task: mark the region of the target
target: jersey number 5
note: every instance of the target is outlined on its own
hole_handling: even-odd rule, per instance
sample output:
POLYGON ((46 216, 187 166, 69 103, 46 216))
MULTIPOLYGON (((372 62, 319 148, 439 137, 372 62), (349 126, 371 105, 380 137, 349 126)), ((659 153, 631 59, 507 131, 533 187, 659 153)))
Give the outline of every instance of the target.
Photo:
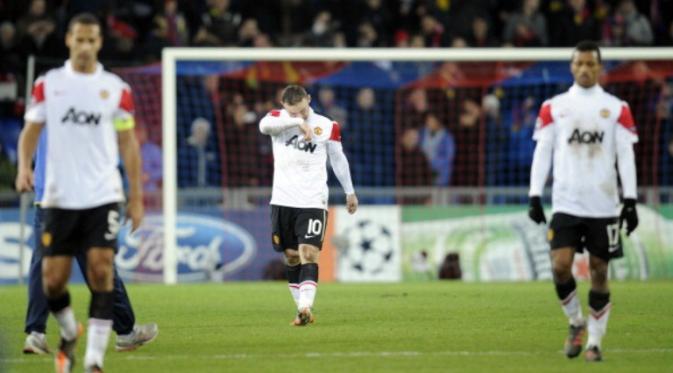
POLYGON ((109 241, 114 240, 116 237, 120 229, 119 212, 114 210, 110 210, 108 214, 108 231, 104 234, 104 238, 109 241))

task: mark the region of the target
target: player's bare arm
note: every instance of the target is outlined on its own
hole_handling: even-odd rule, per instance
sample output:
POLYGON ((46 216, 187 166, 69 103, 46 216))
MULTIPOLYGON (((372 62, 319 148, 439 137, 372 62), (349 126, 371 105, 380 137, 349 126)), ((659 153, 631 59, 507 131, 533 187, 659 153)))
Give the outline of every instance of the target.
POLYGON ((33 190, 34 180, 32 165, 32 161, 39 139, 40 134, 43 128, 43 124, 35 122, 27 122, 20 134, 18 148, 18 170, 15 185, 18 192, 27 192, 33 190))
POLYGON ((133 128, 128 130, 118 131, 118 141, 120 153, 122 159, 129 179, 129 196, 127 210, 126 214, 128 219, 132 220, 132 229, 135 230, 140 226, 144 215, 143 197, 141 173, 141 163, 139 147, 133 128))

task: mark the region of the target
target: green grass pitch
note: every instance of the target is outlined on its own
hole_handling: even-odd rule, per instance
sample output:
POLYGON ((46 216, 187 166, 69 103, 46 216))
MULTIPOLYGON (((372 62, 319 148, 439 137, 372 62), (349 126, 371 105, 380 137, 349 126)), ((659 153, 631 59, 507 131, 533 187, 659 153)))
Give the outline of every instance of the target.
MULTIPOLYGON (((581 357, 569 361, 562 353, 562 344, 568 329, 550 282, 476 284, 453 282, 390 284, 320 284, 315 310, 316 323, 303 328, 289 326, 295 310, 285 283, 279 282, 167 285, 128 285, 138 322, 157 321, 161 331, 156 341, 134 352, 118 353, 113 351, 114 336, 105 360, 106 372, 321 372, 585 372, 673 372, 673 282, 616 282, 611 284, 613 307, 607 334, 603 342, 605 362, 589 364, 581 357)), ((26 294, 25 287, 7 286, 0 289, 0 372, 48 372, 53 370, 51 357, 21 355, 26 294)), ((73 286, 71 290, 78 319, 85 321, 89 294, 83 286, 73 286)), ((55 321, 50 317, 48 332, 50 347, 54 348, 58 342, 55 321)), ((586 313, 588 283, 580 283, 581 299, 586 313)), ((78 348, 79 361, 75 371, 81 372, 85 343, 82 339, 78 348)))

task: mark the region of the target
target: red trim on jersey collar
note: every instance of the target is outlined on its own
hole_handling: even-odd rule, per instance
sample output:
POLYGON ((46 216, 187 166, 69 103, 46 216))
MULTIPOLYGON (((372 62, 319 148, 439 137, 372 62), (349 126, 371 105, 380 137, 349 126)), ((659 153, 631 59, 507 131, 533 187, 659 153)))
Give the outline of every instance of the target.
POLYGON ((540 128, 544 128, 545 127, 553 122, 553 119, 551 113, 551 104, 549 103, 545 103, 541 108, 539 113, 538 118, 541 122, 540 128))
POLYGON ((332 124, 332 128, 329 140, 336 141, 341 141, 341 135, 340 126, 338 122, 334 121, 332 124))
POLYGON ((617 121, 626 129, 633 133, 636 133, 636 128, 634 120, 630 109, 628 105, 624 104, 621 109, 620 115, 617 121))

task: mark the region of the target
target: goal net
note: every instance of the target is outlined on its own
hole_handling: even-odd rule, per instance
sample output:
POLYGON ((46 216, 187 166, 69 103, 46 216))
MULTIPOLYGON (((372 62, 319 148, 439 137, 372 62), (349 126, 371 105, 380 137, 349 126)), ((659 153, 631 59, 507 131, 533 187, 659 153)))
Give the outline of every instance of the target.
MULTIPOLYGON (((146 130, 147 140, 160 146, 161 159, 146 184, 156 194, 147 202, 161 212, 149 219, 155 227, 137 237, 164 245, 148 262, 147 273, 162 274, 166 283, 204 279, 260 279, 281 277, 277 254, 272 251, 268 204, 274 170, 270 139, 259 133, 257 123, 268 111, 279 107, 279 92, 288 84, 302 84, 310 92, 312 109, 341 123, 344 148, 362 208, 351 220, 343 211, 344 195, 334 177, 330 175, 330 226, 321 264, 321 277, 346 281, 437 278, 450 252, 460 257, 463 278, 471 280, 548 278, 549 274, 545 232, 528 221, 525 214, 531 161, 535 144, 531 138, 540 104, 547 98, 566 90, 573 82, 569 70, 570 49, 405 50, 401 49, 193 49, 167 48, 161 65, 118 70, 134 89, 139 121, 146 130)), ((605 70, 601 85, 630 104, 641 136, 636 151, 642 222, 637 234, 625 241, 628 264, 612 266, 613 275, 623 278, 673 277, 670 231, 673 170, 673 51, 666 49, 604 49, 605 70)))

